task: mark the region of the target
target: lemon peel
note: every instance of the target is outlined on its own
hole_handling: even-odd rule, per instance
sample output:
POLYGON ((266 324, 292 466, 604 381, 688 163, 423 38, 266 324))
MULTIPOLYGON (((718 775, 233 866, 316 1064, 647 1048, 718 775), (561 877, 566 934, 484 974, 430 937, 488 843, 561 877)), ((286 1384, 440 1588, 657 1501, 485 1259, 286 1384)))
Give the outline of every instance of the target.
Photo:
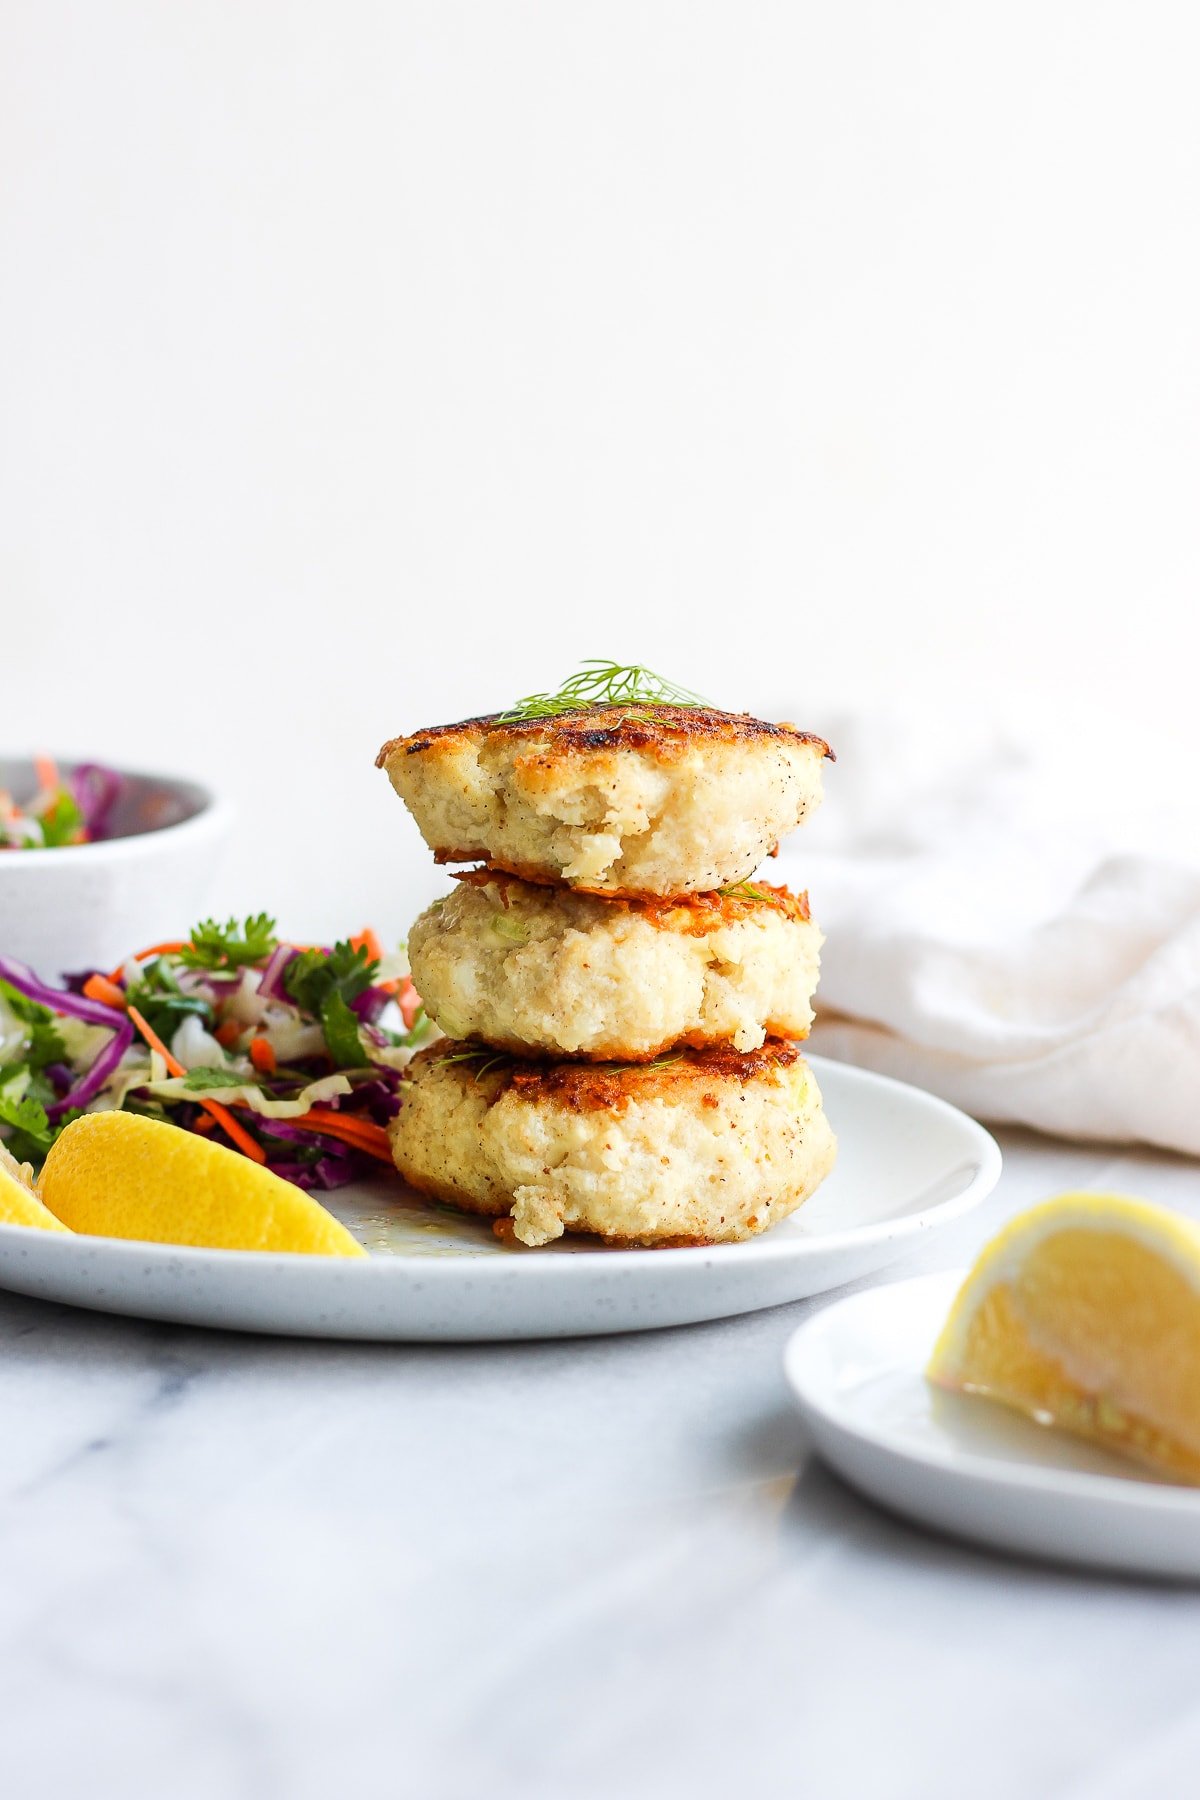
POLYGON ((201 1247, 357 1257, 367 1254, 345 1227, 309 1194, 241 1155, 173 1125, 128 1112, 108 1111, 86 1114, 66 1127, 49 1151, 39 1186, 46 1208, 69 1229, 86 1234, 201 1247))
POLYGON ((67 1228, 42 1204, 33 1181, 31 1165, 18 1163, 4 1145, 0 1143, 0 1223, 18 1225, 59 1232, 65 1232, 67 1228))
POLYGON ((1200 1484, 1200 1226, 1166 1209, 1128 1196, 1072 1191, 1018 1215, 981 1253, 954 1302, 928 1365, 927 1378, 938 1387, 996 1401, 1186 1482, 1200 1484))

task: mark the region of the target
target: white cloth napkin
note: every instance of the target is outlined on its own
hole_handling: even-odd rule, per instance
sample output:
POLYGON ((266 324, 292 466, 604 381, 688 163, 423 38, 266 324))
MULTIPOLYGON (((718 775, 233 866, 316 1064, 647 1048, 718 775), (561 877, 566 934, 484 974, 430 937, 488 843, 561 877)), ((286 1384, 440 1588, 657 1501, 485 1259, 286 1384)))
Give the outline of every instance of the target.
POLYGON ((812 1049, 916 1083, 987 1120, 1023 1123, 1055 1135, 1115 1141, 1141 1141, 1200 1156, 1200 868, 1147 853, 1114 850, 1094 822, 1068 828, 1034 816, 1028 800, 1034 786, 1015 754, 999 749, 979 754, 936 782, 899 751, 885 729, 850 725, 838 732, 839 764, 827 783, 826 817, 793 838, 776 868, 790 886, 808 887, 814 915, 827 935, 812 1049))

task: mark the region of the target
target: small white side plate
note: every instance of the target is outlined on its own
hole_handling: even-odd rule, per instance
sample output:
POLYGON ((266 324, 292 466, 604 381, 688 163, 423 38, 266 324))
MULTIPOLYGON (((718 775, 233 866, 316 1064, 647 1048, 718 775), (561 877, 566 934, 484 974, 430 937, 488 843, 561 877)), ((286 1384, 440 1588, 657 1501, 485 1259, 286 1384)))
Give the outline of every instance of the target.
POLYGON ((505 1340, 636 1331, 715 1319, 784 1303, 837 1287, 895 1261, 984 1198, 998 1179, 1001 1155, 989 1134, 954 1108, 916 1089, 851 1067, 811 1058, 840 1145, 837 1167, 815 1196, 793 1216, 748 1242, 702 1248, 612 1251, 576 1237, 539 1251, 502 1248, 485 1222, 425 1203, 389 1178, 331 1193, 326 1200, 372 1254, 368 1260, 194 1249, 0 1226, 0 1287, 85 1307, 183 1323, 292 1335, 389 1340, 505 1340))
POLYGON ((816 1449, 850 1484, 888 1509, 960 1538, 1045 1559, 1158 1576, 1200 1578, 1200 1490, 1169 1483, 1069 1436, 1043 1428, 996 1404, 935 1391, 924 1379, 924 1367, 965 1272, 924 1277, 858 1293, 807 1319, 786 1345, 785 1374, 816 1449))

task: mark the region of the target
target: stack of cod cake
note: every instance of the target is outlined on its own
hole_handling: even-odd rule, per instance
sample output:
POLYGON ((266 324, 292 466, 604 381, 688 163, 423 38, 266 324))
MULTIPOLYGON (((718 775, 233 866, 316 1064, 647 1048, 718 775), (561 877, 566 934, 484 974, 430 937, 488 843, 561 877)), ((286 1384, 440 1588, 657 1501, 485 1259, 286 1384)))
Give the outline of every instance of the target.
POLYGON ((796 728, 694 705, 588 705, 543 718, 488 716, 395 738, 378 757, 439 863, 482 863, 416 920, 408 943, 414 981, 429 1014, 446 1035, 411 1062, 404 1104, 391 1130, 396 1167, 414 1189, 497 1220, 497 1232, 538 1247, 570 1230, 629 1245, 693 1244, 741 1239, 766 1229, 801 1205, 831 1169, 836 1150, 816 1082, 797 1045, 810 1029, 821 939, 805 897, 747 879, 819 802, 825 742, 796 728))

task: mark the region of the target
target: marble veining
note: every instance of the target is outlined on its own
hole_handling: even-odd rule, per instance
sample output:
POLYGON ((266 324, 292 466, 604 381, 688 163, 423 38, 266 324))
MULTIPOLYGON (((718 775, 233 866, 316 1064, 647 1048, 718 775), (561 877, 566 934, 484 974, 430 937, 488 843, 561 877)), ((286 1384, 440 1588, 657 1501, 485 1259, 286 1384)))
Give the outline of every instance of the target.
MULTIPOLYGON (((16 1800, 376 1800, 721 1800, 732 1794, 862 1800, 1130 1799, 1172 1790, 1200 1751, 1200 1703, 1194 1691, 1200 1593, 1014 1563, 928 1536, 861 1503, 811 1458, 782 1383, 781 1347, 813 1301, 727 1322, 641 1336, 504 1346, 369 1346, 261 1339, 137 1323, 0 1294, 0 1638, 3 1661, 0 1791, 16 1800)), ((1006 1176, 986 1206, 894 1270, 895 1277, 963 1262, 1008 1213, 1059 1188, 1093 1182, 1200 1209, 1200 1185, 1186 1162, 1005 1136, 1006 1176)))

